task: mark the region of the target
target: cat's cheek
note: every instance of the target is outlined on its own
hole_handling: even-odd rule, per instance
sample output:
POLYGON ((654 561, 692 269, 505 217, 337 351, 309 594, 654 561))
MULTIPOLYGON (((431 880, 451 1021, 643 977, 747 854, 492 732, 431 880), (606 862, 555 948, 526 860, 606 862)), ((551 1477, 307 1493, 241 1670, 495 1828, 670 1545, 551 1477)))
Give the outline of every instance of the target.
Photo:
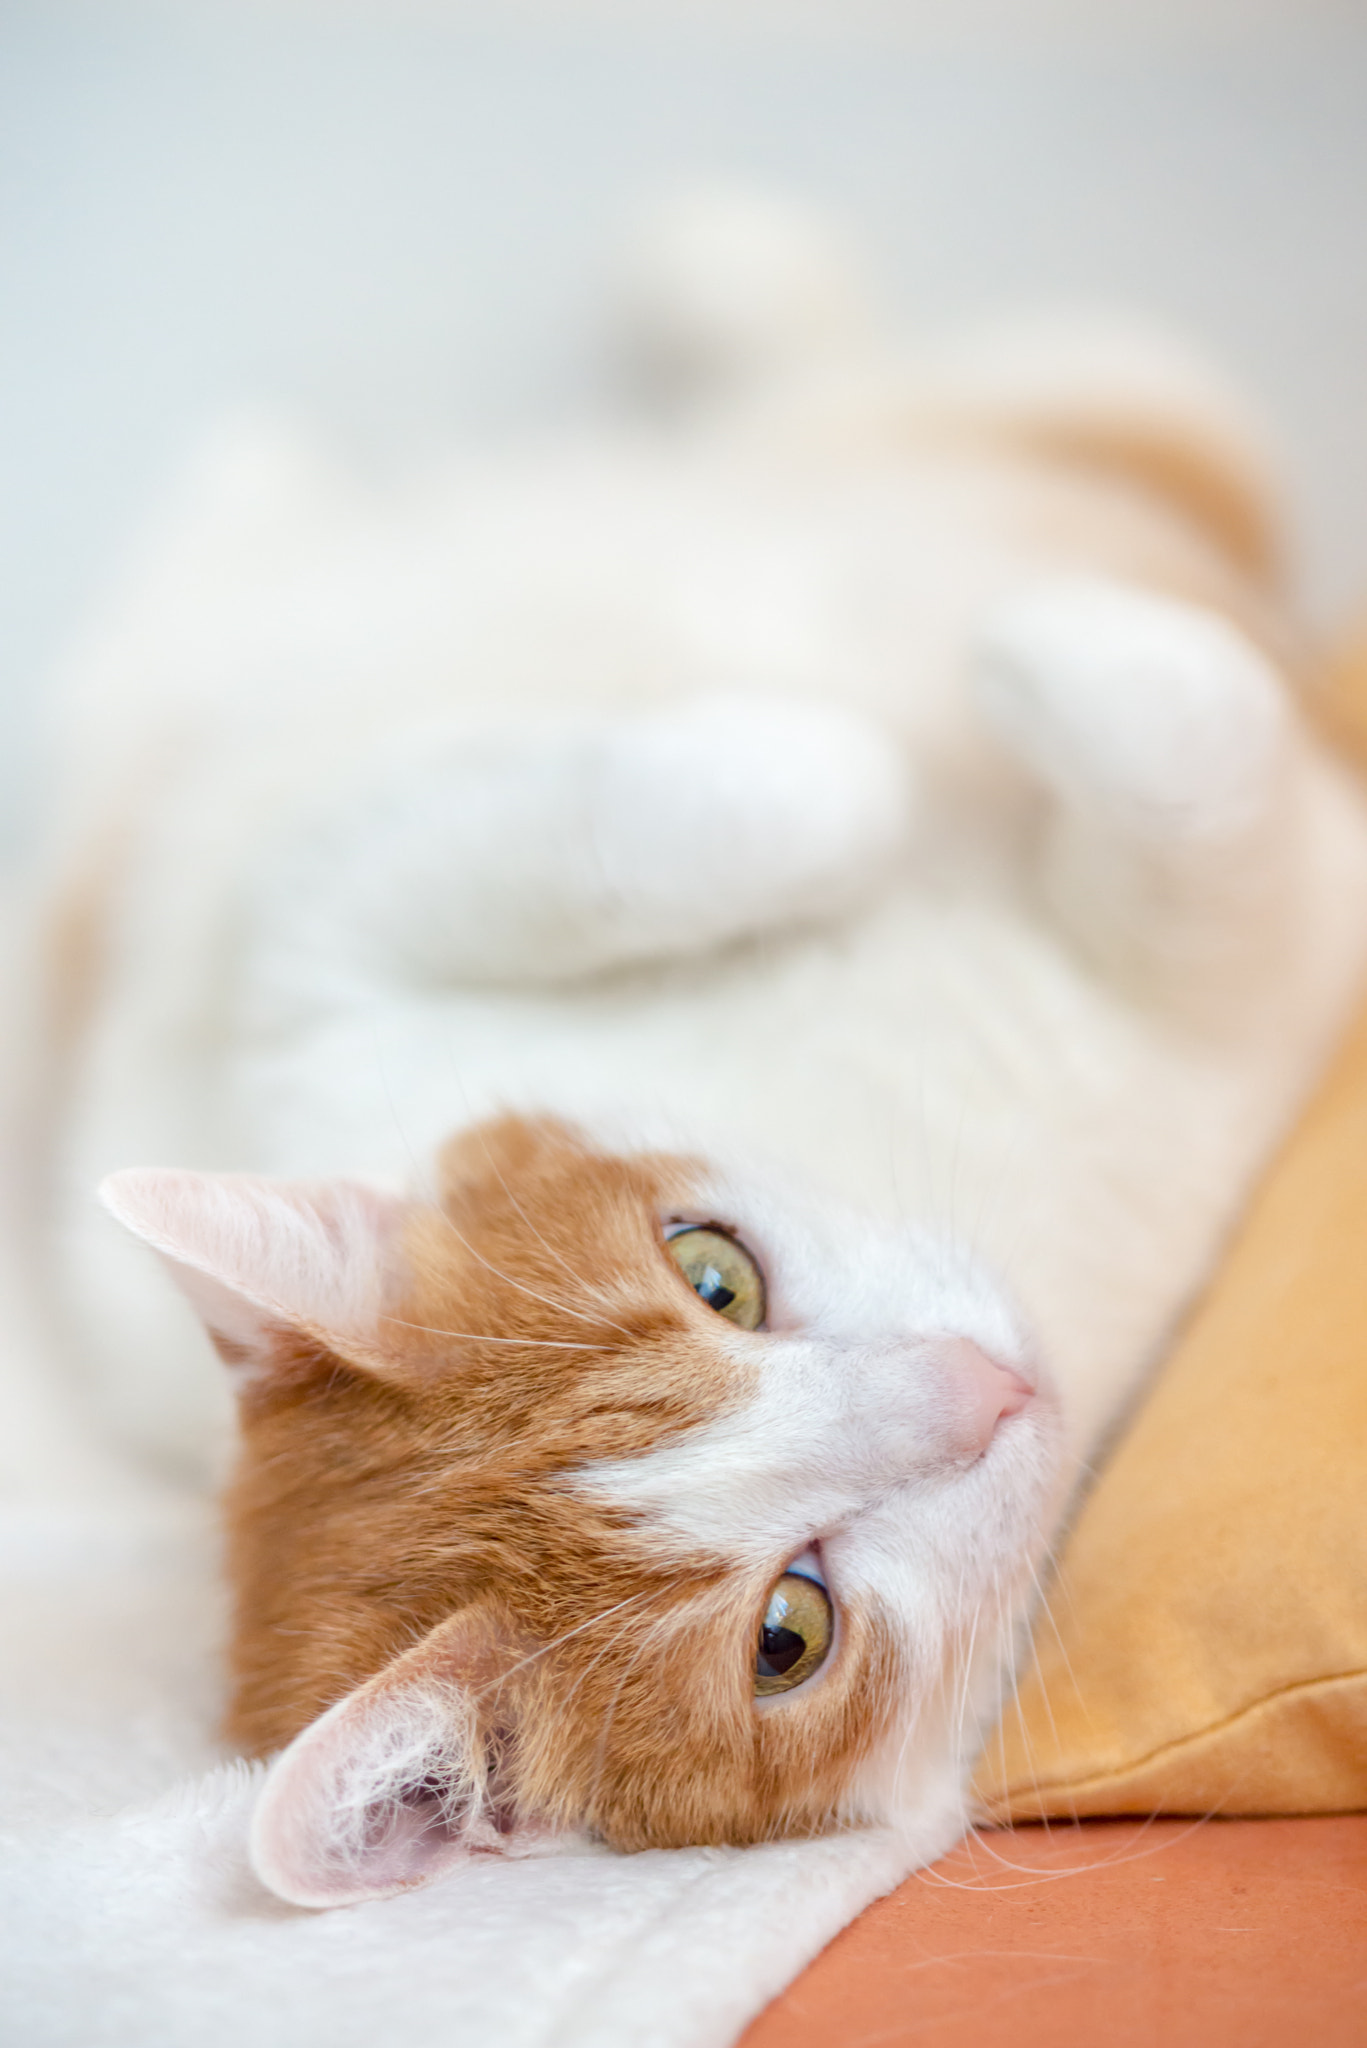
POLYGON ((890 1825, 909 1833, 929 1860, 959 1837, 967 1823, 966 1789, 972 1764, 999 1707, 1014 1642, 1013 1611, 993 1606, 988 1592, 978 1604, 967 1640, 961 1626, 963 1618, 946 1611, 958 1582, 914 1589, 906 1582, 873 1603, 895 1645, 872 1690, 866 1685, 861 1709, 867 1735, 846 1776, 839 1815, 848 1824, 890 1825))

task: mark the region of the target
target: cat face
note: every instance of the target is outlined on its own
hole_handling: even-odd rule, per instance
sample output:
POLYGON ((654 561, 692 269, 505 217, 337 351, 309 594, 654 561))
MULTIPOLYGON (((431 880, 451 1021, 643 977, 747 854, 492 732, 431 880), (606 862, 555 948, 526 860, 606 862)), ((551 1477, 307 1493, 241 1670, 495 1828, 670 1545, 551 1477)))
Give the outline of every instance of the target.
POLYGON ((1057 1466, 1056 1408, 998 1292, 944 1245, 814 1207, 675 1154, 609 1155, 559 1123, 508 1118, 466 1133, 444 1151, 435 1202, 404 1201, 360 1184, 283 1184, 176 1174, 120 1174, 106 1189, 111 1208, 171 1258, 239 1383, 243 1453, 226 1505, 236 1609, 230 1735, 255 1753, 282 1748, 256 1815, 255 1860, 268 1884, 300 1903, 338 1903, 417 1883, 469 1848, 525 1849, 577 1830, 618 1848, 744 1842, 882 1818, 951 1836, 962 1823, 959 1785, 999 1686, 1003 1651, 1044 1524, 1057 1466))

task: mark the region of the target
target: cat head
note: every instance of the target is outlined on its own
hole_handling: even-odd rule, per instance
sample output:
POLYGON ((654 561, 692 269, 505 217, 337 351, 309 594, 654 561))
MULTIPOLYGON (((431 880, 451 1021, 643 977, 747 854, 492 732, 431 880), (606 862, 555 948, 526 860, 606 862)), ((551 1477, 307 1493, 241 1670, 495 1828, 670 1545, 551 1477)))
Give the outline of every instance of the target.
POLYGON ((238 1388, 243 1445, 226 1506, 236 1608, 230 1736, 274 1761, 255 1818, 253 1857, 266 1883, 299 1904, 332 1904, 406 1888, 473 1850, 527 1851, 577 1832, 620 1848, 752 1841, 866 1820, 900 1821, 934 1854, 959 1830, 964 1771, 997 1700, 1008 1643, 1057 1479, 1056 1406, 999 1291, 945 1244, 830 1210, 673 1153, 607 1153, 559 1122, 510 1117, 469 1130, 445 1149, 432 1199, 407 1198, 361 1182, 292 1183, 176 1172, 120 1173, 103 1190, 112 1211, 165 1255, 201 1315, 238 1388))

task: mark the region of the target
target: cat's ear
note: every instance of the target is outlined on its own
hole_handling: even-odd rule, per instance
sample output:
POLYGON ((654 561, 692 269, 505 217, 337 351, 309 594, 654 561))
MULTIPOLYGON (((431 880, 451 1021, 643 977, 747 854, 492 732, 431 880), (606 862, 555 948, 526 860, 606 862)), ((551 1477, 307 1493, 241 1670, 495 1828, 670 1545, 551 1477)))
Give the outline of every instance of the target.
POLYGON ((534 1832, 514 1812, 506 1776, 513 1702, 506 1675, 519 1653, 496 1615, 479 1602, 447 1620, 313 1723, 274 1760, 253 1816, 249 1853, 258 1877, 276 1895, 297 1906, 330 1907, 393 1894, 426 1883, 473 1850, 518 1850, 534 1832))
POLYGON ((382 1363, 380 1320, 398 1282, 399 1241, 411 1204, 380 1186, 358 1181, 279 1182, 242 1175, 215 1175, 173 1170, 134 1170, 114 1174, 100 1186, 100 1198, 116 1218, 163 1255, 225 1360, 246 1382, 268 1374, 281 1352, 283 1338, 300 1333, 359 1363, 382 1363))

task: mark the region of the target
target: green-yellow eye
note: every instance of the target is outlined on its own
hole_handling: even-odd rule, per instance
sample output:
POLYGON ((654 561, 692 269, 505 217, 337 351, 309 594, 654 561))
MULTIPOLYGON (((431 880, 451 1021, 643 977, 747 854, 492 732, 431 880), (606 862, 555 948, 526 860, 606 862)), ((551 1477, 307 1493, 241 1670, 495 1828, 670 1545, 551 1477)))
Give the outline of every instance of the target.
POLYGON ((754 1259, 734 1238, 711 1226, 685 1226, 670 1233, 666 1241, 667 1250, 693 1289, 709 1307, 745 1329, 756 1329, 764 1322, 766 1304, 763 1278, 754 1259))
POLYGON ((829 1651, 834 1631, 832 1606, 825 1589, 814 1580, 791 1572, 784 1574, 772 1588, 759 1633, 755 1662, 754 1694, 762 1697, 794 1690, 817 1670, 829 1651))

